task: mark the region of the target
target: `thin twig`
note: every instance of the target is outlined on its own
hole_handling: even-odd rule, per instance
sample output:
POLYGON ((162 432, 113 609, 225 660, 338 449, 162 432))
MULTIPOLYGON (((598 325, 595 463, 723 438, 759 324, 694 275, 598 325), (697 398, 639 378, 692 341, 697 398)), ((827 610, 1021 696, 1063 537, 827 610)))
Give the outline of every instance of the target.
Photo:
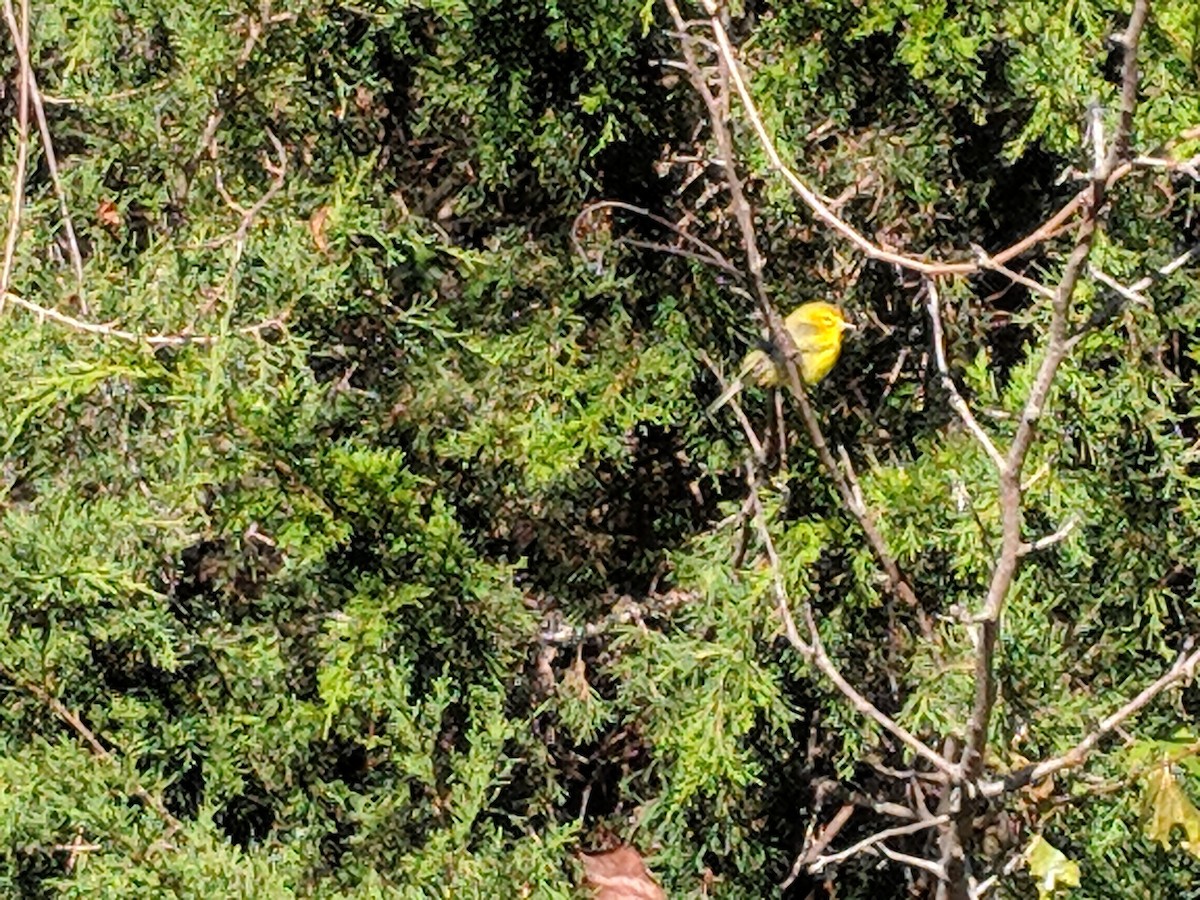
POLYGON ((1022 547, 1021 554, 1025 555, 1043 550, 1060 542, 1070 535, 1078 523, 1078 518, 1073 513, 1056 531, 1022 547))
MULTIPOLYGON (((225 202, 241 217, 237 229, 231 234, 208 243, 208 247, 217 247, 232 241, 241 249, 249 231, 255 220, 265 207, 284 187, 287 170, 287 152, 272 130, 268 128, 266 134, 274 149, 276 156, 275 162, 265 161, 262 165, 272 177, 271 183, 261 196, 248 208, 236 202, 224 187, 219 168, 215 168, 215 179, 218 190, 225 202)), ((210 157, 215 161, 218 155, 218 147, 214 137, 209 148, 210 157)))
POLYGON ((1001 274, 1014 283, 1022 285, 1034 293, 1050 298, 1054 297, 1055 293, 1053 289, 1006 266, 989 255, 981 247, 974 247, 975 254, 981 268, 1001 274))
POLYGON ((814 647, 801 637, 790 608, 790 602, 783 575, 783 568, 771 535, 759 494, 759 486, 757 472, 753 464, 747 460, 746 466, 751 506, 754 520, 768 560, 777 607, 788 640, 801 654, 810 659, 814 656, 814 647))
MULTIPOLYGON (((881 246, 871 241, 841 218, 785 163, 763 121, 740 69, 735 52, 720 17, 716 0, 702 0, 710 18, 707 23, 715 36, 718 51, 728 69, 751 125, 773 168, 783 176, 793 190, 815 214, 833 230, 849 241, 867 257, 931 276, 968 275, 979 271, 981 265, 975 260, 950 262, 928 261, 881 246)), ((1068 221, 1086 205, 1086 192, 1082 191, 1053 217, 1020 242, 992 256, 993 261, 1004 263, 1019 255, 1038 243, 1059 234, 1068 221)), ((1125 174, 1131 167, 1126 167, 1119 175, 1125 174)))
MULTIPOLYGON (((117 757, 101 743, 95 733, 73 712, 41 686, 13 676, 4 671, 5 676, 46 705, 78 734, 90 748, 93 754, 104 761, 115 765, 119 764, 117 757)), ((157 797, 135 782, 132 791, 149 806, 162 820, 168 827, 168 833, 163 840, 183 828, 183 823, 167 810, 161 799, 157 797)))
POLYGON ((881 843, 875 848, 885 856, 894 861, 932 873, 940 880, 945 880, 946 870, 941 863, 891 850, 886 845, 881 843))
POLYGON ((203 344, 212 342, 213 338, 180 334, 171 335, 163 334, 140 335, 134 332, 119 328, 109 323, 94 323, 62 313, 52 308, 43 306, 11 292, 7 292, 2 299, 35 314, 41 319, 47 319, 81 332, 114 338, 133 343, 144 343, 151 347, 170 346, 197 343, 203 344))
MULTIPOLYGON (((2 268, 0 272, 0 311, 2 311, 11 281, 25 198, 25 181, 27 169, 29 145, 29 107, 30 103, 29 88, 28 53, 21 57, 18 78, 17 149, 12 184, 8 228, 5 244, 2 268)), ((20 29, 16 40, 27 49, 29 44, 29 11, 28 0, 22 0, 20 29)))
POLYGON ((1152 303, 1136 289, 1122 285, 1095 265, 1089 264, 1088 269, 1089 275, 1126 300, 1147 309, 1152 309, 1152 303))
POLYGON ((18 25, 11 0, 3 0, 3 13, 17 52, 20 69, 24 73, 29 99, 32 104, 40 133, 47 169, 58 200, 69 252, 76 277, 81 308, 87 313, 88 309, 84 295, 84 277, 82 257, 74 230, 65 190, 61 179, 45 112, 30 58, 29 45, 22 27, 18 25))
MULTIPOLYGON (((1197 244, 1156 270, 1156 276, 1161 277, 1167 277, 1186 264, 1200 254, 1200 244, 1197 244)), ((1155 275, 1147 276, 1130 286, 1130 290, 1141 291, 1150 286, 1157 279, 1155 275)))
POLYGON ((585 220, 596 212, 605 209, 621 209, 647 218, 696 247, 698 252, 687 251, 681 248, 624 238, 624 242, 639 246, 646 246, 651 249, 658 249, 707 263, 740 278, 741 272, 715 248, 706 242, 692 235, 675 223, 642 207, 620 201, 606 200, 592 203, 585 207, 577 214, 570 231, 571 242, 578 255, 586 262, 590 262, 580 240, 580 230, 585 220))
POLYGON ((826 826, 822 827, 816 839, 809 842, 812 838, 811 831, 806 840, 806 846, 795 860, 787 877, 779 886, 780 892, 785 892, 796 880, 812 860, 819 858, 824 849, 832 842, 849 821, 856 809, 854 803, 847 803, 842 806, 826 826))
MULTIPOLYGON (((905 254, 872 242, 843 219, 785 163, 764 123, 738 65, 735 52, 720 18, 716 0, 703 0, 710 18, 706 24, 714 31, 716 51, 725 59, 752 127, 773 168, 783 176, 793 190, 820 219, 853 244, 866 256, 929 276, 951 276, 970 275, 985 267, 979 259, 952 261, 928 260, 905 254)), ((1019 241, 986 257, 992 269, 1022 255, 1035 246, 1062 233, 1074 217, 1087 208, 1092 193, 1091 186, 1082 189, 1055 214, 1019 241)), ((1108 172, 1106 188, 1134 170, 1133 161, 1123 161, 1108 172)), ((1199 129, 1187 129, 1167 146, 1195 137, 1199 129)), ((686 24, 680 30, 686 39, 686 24)))
MULTIPOLYGON (((10 291, 3 296, 3 300, 34 314, 40 319, 47 319, 80 332, 113 338, 135 344, 144 344, 152 348, 192 344, 205 345, 214 343, 218 338, 210 335, 189 334, 185 331, 173 334, 159 333, 141 334, 117 327, 111 323, 96 323, 74 317, 41 305, 15 294, 10 291)), ((269 328, 283 328, 284 316, 276 316, 261 322, 238 329, 238 333, 258 335, 269 328)))
POLYGON ((984 784, 980 789, 983 796, 992 797, 1018 790, 1026 785, 1035 783, 1063 770, 1081 765, 1100 742, 1127 720, 1143 709, 1162 692, 1178 684, 1193 680, 1200 661, 1200 650, 1192 650, 1196 640, 1190 636, 1185 642, 1183 650, 1169 670, 1113 713, 1100 722, 1095 729, 1065 754, 1021 769, 1004 779, 984 784))
POLYGON ((808 868, 811 873, 818 873, 828 866, 842 862, 889 839, 916 833, 946 824, 951 820, 948 815, 940 815, 925 820, 886 829, 862 840, 848 848, 837 853, 818 857, 809 864, 808 868))
POLYGON ((991 459, 998 473, 1005 473, 1008 463, 974 416, 969 406, 959 392, 950 374, 945 352, 943 330, 938 289, 933 279, 927 279, 925 285, 927 300, 927 310, 930 319, 935 360, 943 387, 948 393, 952 407, 964 425, 991 459))
POLYGON ((109 103, 131 98, 146 93, 158 92, 171 85, 172 79, 164 78, 152 83, 134 88, 120 90, 106 95, 94 96, 54 96, 42 93, 42 100, 45 105, 56 106, 74 106, 78 107, 99 106, 109 103))
MULTIPOLYGON (((765 449, 736 396, 732 396, 729 404, 740 424, 754 453, 755 459, 761 462, 766 460, 765 449)), ((716 378, 723 395, 729 386, 718 366, 704 350, 698 351, 698 357, 716 378)))
POLYGON ((820 637, 810 605, 806 603, 802 607, 812 644, 812 662, 847 698, 858 711, 878 724, 917 754, 942 772, 952 781, 961 779, 962 773, 960 768, 901 726, 871 703, 848 682, 828 657, 820 637))

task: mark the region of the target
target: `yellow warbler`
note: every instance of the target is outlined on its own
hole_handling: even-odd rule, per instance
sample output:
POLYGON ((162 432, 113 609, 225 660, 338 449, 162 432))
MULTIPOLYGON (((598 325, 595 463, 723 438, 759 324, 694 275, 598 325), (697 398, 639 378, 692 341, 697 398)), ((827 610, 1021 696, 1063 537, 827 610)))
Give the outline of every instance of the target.
MULTIPOLYGON (((844 318, 840 308, 823 301, 811 301, 796 308, 784 319, 784 324, 798 352, 798 365, 803 380, 810 385, 818 383, 830 372, 839 357, 845 331, 855 328, 844 318)), ((709 408, 709 412, 714 412, 725 404, 743 388, 745 378, 751 377, 761 386, 778 386, 786 380, 786 374, 780 360, 781 349, 776 348, 752 351, 745 356, 738 377, 709 408)))

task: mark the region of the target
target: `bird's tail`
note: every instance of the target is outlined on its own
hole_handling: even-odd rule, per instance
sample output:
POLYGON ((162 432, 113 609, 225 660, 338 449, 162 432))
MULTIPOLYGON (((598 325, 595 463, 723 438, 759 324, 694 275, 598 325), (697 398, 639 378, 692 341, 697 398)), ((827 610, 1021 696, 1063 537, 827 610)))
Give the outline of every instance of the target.
POLYGON ((743 389, 744 385, 741 377, 738 377, 722 392, 720 396, 709 405, 706 412, 710 415, 715 413, 724 406, 743 389))
POLYGON ((758 384, 772 386, 778 384, 777 364, 769 350, 758 349, 750 351, 743 360, 737 377, 707 409, 708 414, 712 414, 725 405, 744 388, 746 378, 751 378, 758 384))

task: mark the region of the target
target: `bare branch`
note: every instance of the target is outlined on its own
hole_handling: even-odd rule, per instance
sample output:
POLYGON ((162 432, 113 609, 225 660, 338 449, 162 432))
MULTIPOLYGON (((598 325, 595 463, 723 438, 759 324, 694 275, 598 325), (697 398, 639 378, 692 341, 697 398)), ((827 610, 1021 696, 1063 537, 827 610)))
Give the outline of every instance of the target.
POLYGON ((1135 0, 1130 22, 1122 40, 1125 47, 1119 124, 1110 148, 1089 184, 1090 197, 1075 236, 1075 241, 1053 299, 1048 340, 1006 457, 1006 469, 1000 474, 1001 547, 985 600, 976 655, 975 694, 962 761, 967 777, 976 778, 981 770, 995 698, 994 660, 999 631, 999 617, 1014 579, 1024 544, 1021 535, 1022 515, 1021 471, 1035 436, 1035 430, 1059 367, 1072 345, 1067 334, 1068 315, 1071 299, 1090 254, 1107 198, 1107 190, 1114 172, 1126 162, 1137 94, 1138 73, 1137 48, 1148 13, 1149 0, 1135 0))
POLYGON ((1061 527, 1054 532, 1022 547, 1021 552, 1022 556, 1045 549, 1064 540, 1071 533, 1078 523, 1078 518, 1074 515, 1070 515, 1061 527))
POLYGON ((694 246, 699 252, 688 251, 683 248, 640 241, 628 238, 622 239, 627 243, 676 254, 712 265, 740 278, 742 273, 717 250, 706 242, 692 235, 675 223, 644 208, 620 201, 607 200, 592 203, 585 207, 577 214, 570 231, 571 242, 578 255, 586 262, 590 261, 580 242, 580 229, 589 216, 604 209, 621 209, 647 218, 694 246))
POLYGON ((992 461, 998 473, 1005 473, 1008 463, 973 415, 969 406, 959 392, 950 374, 945 352, 943 330, 939 296, 936 284, 932 279, 927 279, 925 286, 927 301, 927 309, 931 324, 935 360, 943 387, 949 394, 950 404, 964 425, 984 450, 992 461))
POLYGON ((81 332, 114 338, 133 343, 142 343, 155 347, 193 343, 210 343, 212 338, 200 336, 154 334, 142 335, 104 323, 94 323, 65 314, 51 308, 43 306, 11 292, 4 294, 4 300, 35 314, 42 319, 47 319, 81 332))
MULTIPOLYGON (((715 0, 703 0, 719 53, 727 67, 752 127, 773 168, 782 175, 789 185, 817 217, 868 257, 929 276, 969 275, 978 271, 981 267, 978 261, 931 261, 903 253, 874 243, 838 216, 816 191, 812 190, 783 160, 763 121, 740 69, 735 52, 720 18, 715 0)), ((1056 214, 1019 242, 993 255, 992 260, 1002 264, 1018 256, 1039 243, 1059 234, 1075 215, 1086 208, 1090 198, 1091 188, 1085 188, 1056 214)), ((1109 184, 1131 171, 1133 166, 1126 164, 1106 168, 1106 180, 1109 184)), ((1140 31, 1140 25, 1135 29, 1132 23, 1129 32, 1135 41, 1140 31)))
POLYGON ((961 769, 890 718, 864 697, 847 681, 829 658, 820 639, 815 620, 808 604, 804 604, 803 609, 812 644, 812 662, 842 693, 860 713, 874 721, 917 754, 942 772, 953 781, 962 778, 961 769))
POLYGON ((1190 636, 1185 642, 1183 651, 1168 671, 1113 713, 1100 722, 1096 729, 1065 754, 1019 770, 1002 780, 987 783, 981 786, 981 793, 988 798, 1020 789, 1026 785, 1035 783, 1060 771, 1081 765, 1100 742, 1127 720, 1143 709, 1162 692, 1178 684, 1194 680, 1197 668, 1200 664, 1200 650, 1192 650, 1196 640, 1190 636))
MULTIPOLYGON (((1002 544, 991 576, 975 642, 973 702, 959 764, 968 783, 976 782, 982 772, 997 693, 995 667, 1001 615, 1027 544, 1022 540, 1023 502, 1021 484, 1022 469, 1035 437, 1035 431, 1060 365, 1075 342, 1067 334, 1070 303, 1093 246, 1108 197, 1108 188, 1119 169, 1130 166, 1126 160, 1137 97, 1138 71, 1137 52, 1142 29, 1147 19, 1149 0, 1136 0, 1123 41, 1125 47, 1119 124, 1108 151, 1092 171, 1087 200, 1051 306, 1051 319, 1042 357, 1005 458, 1005 467, 999 474, 999 500, 1002 544)), ((969 895, 964 836, 969 833, 978 802, 968 794, 954 812, 955 823, 941 834, 941 854, 946 877, 938 886, 936 900, 965 900, 969 895)))
POLYGON ((822 828, 816 840, 812 841, 811 829, 815 819, 810 824, 805 849, 797 856, 787 877, 779 886, 781 893, 791 886, 812 860, 818 858, 831 841, 841 832, 856 810, 855 804, 849 803, 843 805, 828 824, 822 828))
POLYGON ((937 862, 893 851, 881 842, 877 848, 883 855, 894 861, 902 863, 915 868, 924 870, 933 874, 940 880, 944 880, 946 876, 946 871, 943 865, 937 862))
MULTIPOLYGON (((70 726, 85 742, 96 757, 115 765, 119 764, 117 757, 103 745, 93 731, 73 712, 58 699, 41 686, 16 677, 6 671, 0 670, 7 678, 45 704, 64 722, 70 726)), ((161 799, 151 793, 135 781, 133 792, 151 808, 169 828, 165 840, 183 827, 182 823, 167 810, 161 799)))
POLYGON ((759 484, 753 465, 747 462, 747 477, 755 521, 770 567, 777 606, 789 642, 837 688, 856 710, 876 723, 919 756, 925 759, 953 780, 960 776, 959 768, 880 710, 847 681, 825 651, 810 605, 806 602, 801 604, 809 639, 801 637, 792 614, 781 563, 771 536, 759 493, 759 484))
MULTIPOLYGON (((1200 243, 1190 248, 1157 270, 1157 274, 1161 277, 1167 277, 1199 255, 1200 255, 1200 243)), ((1131 290, 1140 291, 1151 285, 1155 279, 1154 276, 1147 276, 1131 286, 1131 290)))
POLYGON ((41 138, 47 169, 58 200, 69 252, 77 280, 81 306, 87 313, 87 306, 83 296, 84 275, 82 257, 75 234, 65 191, 60 175, 44 108, 30 59, 28 32, 25 24, 18 24, 11 0, 3 0, 3 14, 10 32, 18 58, 20 69, 24 74, 23 82, 34 111, 41 138))
POLYGON ((1088 269, 1090 276, 1100 282, 1123 298, 1137 305, 1149 309, 1153 307, 1151 301, 1133 288, 1125 287, 1094 265, 1089 264, 1088 269))
MULTIPOLYGON (((27 171, 29 144, 29 89, 28 52, 21 58, 18 79, 17 136, 16 158, 12 182, 8 229, 5 242, 3 262, 0 272, 0 310, 2 310, 11 281, 25 198, 25 180, 27 171)), ((15 36, 15 41, 28 49, 29 43, 29 11, 28 0, 22 0, 19 34, 15 36)))
POLYGON ((814 647, 804 640, 800 635, 790 608, 790 602, 784 579, 782 565, 771 536, 759 493, 759 484, 756 470, 752 463, 747 462, 747 481, 750 492, 750 501, 756 526, 769 563, 777 606, 789 642, 803 655, 811 660, 815 653, 814 647))
MULTIPOLYGON (((761 462, 766 460, 765 450, 758 436, 740 404, 735 396, 731 396, 730 405, 754 453, 755 459, 761 462)), ((699 350, 698 356, 716 379, 723 395, 730 386, 716 364, 706 352, 699 350)))
POLYGON ((827 867, 844 861, 892 838, 916 833, 946 824, 950 821, 949 815, 942 815, 909 824, 886 829, 860 841, 848 848, 837 853, 818 857, 809 864, 808 868, 811 873, 818 873, 827 867))
MULTIPOLYGON (((111 323, 96 323, 74 317, 29 300, 10 291, 3 295, 2 300, 35 314, 38 318, 52 321, 76 331, 148 346, 154 348, 192 344, 204 345, 213 343, 218 339, 214 336, 194 334, 185 331, 174 334, 157 333, 141 334, 117 327, 111 323)), ((259 336, 267 329, 284 327, 286 313, 240 329, 238 333, 259 336)))
POLYGON ((54 96, 42 93, 42 100, 45 105, 56 106, 90 107, 100 106, 141 95, 146 93, 159 92, 171 84, 171 78, 164 78, 143 86, 117 91, 109 94, 97 96, 54 96))
MULTIPOLYGON (((271 183, 263 194, 248 209, 236 202, 224 187, 219 168, 215 169, 215 180, 218 191, 228 206, 241 216, 237 229, 230 235, 211 242, 206 246, 215 247, 233 241, 239 250, 234 259, 239 258, 249 231, 255 220, 265 207, 284 187, 287 170, 287 152, 272 130, 267 129, 266 134, 275 151, 276 159, 274 163, 264 160, 263 167, 272 177, 271 183)), ((209 147, 210 156, 215 161, 218 155, 218 149, 214 134, 209 147)))
POLYGON ((975 254, 981 268, 1001 274, 1014 283, 1022 285, 1034 293, 1050 298, 1054 297, 1055 293, 1053 289, 1039 282, 1013 270, 989 255, 981 247, 974 247, 975 254))

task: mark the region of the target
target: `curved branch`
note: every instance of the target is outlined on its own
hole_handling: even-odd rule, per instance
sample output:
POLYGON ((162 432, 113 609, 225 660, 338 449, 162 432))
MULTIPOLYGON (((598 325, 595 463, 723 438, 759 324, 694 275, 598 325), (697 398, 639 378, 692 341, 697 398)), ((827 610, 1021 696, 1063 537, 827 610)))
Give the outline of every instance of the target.
POLYGON ((1101 721, 1096 728, 1067 753, 1021 769, 1002 780, 986 783, 979 789, 985 797, 993 797, 1018 790, 1026 785, 1035 783, 1066 769, 1077 767, 1084 762, 1100 742, 1127 720, 1143 709, 1162 692, 1178 684, 1194 680, 1197 668, 1200 664, 1200 650, 1191 650, 1196 641, 1190 636, 1184 644, 1183 651, 1169 670, 1117 710, 1101 721))

